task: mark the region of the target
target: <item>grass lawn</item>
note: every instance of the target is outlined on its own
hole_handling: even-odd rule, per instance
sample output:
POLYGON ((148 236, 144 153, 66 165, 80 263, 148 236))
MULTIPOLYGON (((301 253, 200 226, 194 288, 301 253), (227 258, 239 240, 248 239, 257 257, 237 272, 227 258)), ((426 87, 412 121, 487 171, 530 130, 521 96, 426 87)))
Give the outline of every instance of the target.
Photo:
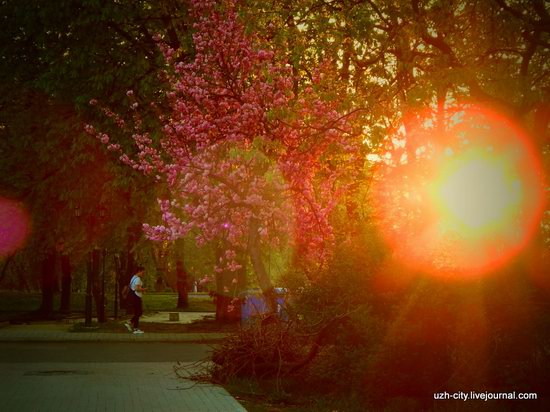
MULTIPOLYGON (((178 297, 176 293, 160 293, 152 292, 145 295, 143 301, 144 312, 169 311, 204 312, 215 312, 215 306, 211 298, 203 294, 193 294, 189 296, 189 308, 185 309, 176 309, 178 297)), ((5 291, 0 291, 0 321, 8 320, 19 315, 37 310, 40 306, 41 302, 41 293, 32 293, 5 291)), ((71 297, 71 311, 72 315, 84 313, 85 299, 85 294, 79 293, 73 293, 71 297)), ((114 300, 112 294, 107 294, 107 315, 111 317, 114 312, 113 307, 114 300)), ((60 303, 60 294, 54 295, 54 310, 58 310, 60 303)), ((124 310, 120 310, 119 314, 124 313, 124 310)), ((93 311, 95 315, 95 302, 93 311)))
POLYGON ((317 412, 329 410, 337 410, 332 408, 326 409, 318 408, 313 404, 305 399, 296 400, 291 398, 288 394, 284 395, 276 395, 274 391, 275 382, 269 381, 263 385, 258 381, 245 379, 235 379, 222 386, 233 396, 250 412, 317 412))
POLYGON ((277 385, 275 380, 264 379, 260 380, 235 378, 228 382, 222 385, 229 393, 233 396, 250 412, 308 412, 347 411, 351 412, 364 411, 364 407, 353 398, 324 394, 321 392, 316 393, 315 388, 308 387, 304 387, 300 380, 295 378, 290 378, 294 380, 292 392, 287 392, 283 389, 286 385, 285 378, 281 380, 282 387, 279 387, 279 391, 276 390, 277 385))
POLYGON ((189 307, 185 309, 176 309, 178 297, 178 295, 174 293, 156 293, 147 293, 143 299, 143 306, 144 312, 167 311, 199 312, 215 312, 215 305, 212 299, 206 294, 189 295, 189 307))

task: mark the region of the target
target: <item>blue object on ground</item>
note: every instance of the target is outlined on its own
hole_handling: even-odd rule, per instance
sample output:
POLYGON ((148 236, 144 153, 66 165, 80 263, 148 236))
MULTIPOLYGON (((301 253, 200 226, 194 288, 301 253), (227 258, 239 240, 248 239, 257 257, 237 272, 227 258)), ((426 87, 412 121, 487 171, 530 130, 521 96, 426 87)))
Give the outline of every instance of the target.
MULTIPOLYGON (((241 322, 244 323, 258 316, 269 312, 267 303, 260 289, 244 290, 240 295, 242 300, 241 313, 241 322)), ((284 309, 286 289, 282 288, 275 288, 275 292, 277 295, 277 312, 281 318, 286 318, 284 309)))

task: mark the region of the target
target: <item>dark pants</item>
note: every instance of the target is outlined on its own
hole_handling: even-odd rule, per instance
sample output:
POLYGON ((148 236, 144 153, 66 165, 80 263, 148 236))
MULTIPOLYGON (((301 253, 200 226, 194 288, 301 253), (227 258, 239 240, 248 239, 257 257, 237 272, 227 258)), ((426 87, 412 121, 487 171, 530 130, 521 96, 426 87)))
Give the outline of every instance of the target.
POLYGON ((142 305, 142 299, 139 297, 133 292, 131 292, 131 296, 133 308, 133 316, 131 320, 134 329, 138 329, 139 327, 139 319, 142 314, 143 314, 142 305))

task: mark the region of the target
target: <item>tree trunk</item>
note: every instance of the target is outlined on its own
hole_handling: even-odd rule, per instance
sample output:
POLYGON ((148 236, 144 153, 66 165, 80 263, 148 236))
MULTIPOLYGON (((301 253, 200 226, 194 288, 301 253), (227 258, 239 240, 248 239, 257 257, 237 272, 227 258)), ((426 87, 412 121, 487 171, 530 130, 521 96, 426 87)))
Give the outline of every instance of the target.
POLYGON ((12 269, 16 278, 17 290, 20 291, 31 292, 32 290, 31 286, 29 282, 26 277, 29 272, 35 272, 26 268, 25 263, 14 259, 12 265, 12 269))
POLYGON ((122 291, 124 287, 123 281, 124 273, 124 266, 120 254, 116 253, 114 256, 114 263, 116 275, 115 282, 115 291, 114 314, 115 318, 118 318, 119 314, 119 310, 123 307, 123 302, 122 291))
POLYGON ((151 256, 156 269, 156 273, 155 292, 163 292, 166 287, 166 257, 162 245, 157 245, 159 246, 151 248, 151 256))
POLYGON ((71 309, 71 293, 72 273, 70 261, 70 258, 68 254, 64 254, 60 256, 62 277, 61 282, 61 291, 60 312, 65 313, 70 313, 71 309))
POLYGON ((346 36, 343 41, 343 51, 342 66, 340 70, 340 75, 342 83, 347 87, 349 83, 350 77, 350 66, 352 51, 352 41, 350 37, 346 36))
MULTIPOLYGON (((237 322, 240 320, 241 314, 240 306, 234 300, 238 295, 239 290, 238 285, 240 276, 238 272, 232 272, 224 269, 223 271, 216 273, 216 320, 219 322, 237 322), (233 279, 237 279, 237 284, 233 283, 233 279)), ((218 263, 225 252, 226 246, 222 244, 218 244, 216 251, 216 260, 218 263)))
POLYGON ((235 274, 227 271, 224 271, 216 275, 216 321, 225 323, 236 322, 240 321, 241 314, 240 305, 235 304, 234 299, 235 299, 236 289, 234 284, 232 284, 232 280, 235 274))
POLYGON ((246 268, 249 256, 246 252, 241 250, 237 254, 237 262, 241 267, 234 272, 233 271, 232 283, 234 278, 238 282, 234 285, 236 294, 238 296, 244 290, 247 285, 247 273, 246 268))
POLYGON ((541 153, 543 153, 545 146, 550 142, 550 136, 548 132, 548 127, 550 124, 550 104, 540 104, 535 111, 534 118, 533 135, 541 153))
MULTIPOLYGON (((129 285, 131 279, 135 272, 137 266, 135 260, 134 253, 133 249, 137 240, 137 233, 141 228, 134 226, 127 229, 127 249, 125 255, 125 262, 123 275, 121 279, 120 278, 121 284, 120 290, 121 292, 125 285, 129 285)), ((133 313, 133 308, 131 300, 129 296, 126 300, 122 299, 121 302, 121 308, 124 307, 127 313, 133 313)))
POLYGON ((216 298, 216 321, 223 323, 231 323, 238 322, 241 317, 241 309, 240 305, 235 305, 233 302, 234 297, 221 293, 217 293, 216 298))
POLYGON ((18 288, 19 291, 31 292, 31 288, 26 278, 25 272, 18 264, 16 267, 17 272, 18 288))
POLYGON ((176 265, 177 286, 178 296, 177 308, 189 308, 188 295, 188 285, 187 274, 184 267, 182 260, 177 260, 176 265))
POLYGON ((39 311, 45 318, 53 318, 53 302, 55 283, 55 270, 56 254, 54 250, 49 250, 41 263, 41 279, 42 301, 39 311))
POLYGON ((275 313, 277 312, 277 304, 275 291, 268 273, 263 262, 258 231, 259 229, 259 222, 255 219, 251 219, 248 247, 248 252, 261 289, 270 312, 275 313))
POLYGON ((96 307, 96 311, 98 322, 106 322, 105 309, 103 298, 100 285, 101 280, 99 275, 100 271, 100 250, 94 249, 92 252, 92 263, 91 267, 92 289, 92 293, 95 303, 96 307))
MULTIPOLYGON (((550 266, 547 264, 550 259, 550 253, 546 242, 544 230, 539 229, 524 252, 522 257, 525 266, 531 278, 535 280, 539 290, 550 291, 550 266)), ((532 134, 538 147, 538 153, 545 153, 545 148, 550 141, 550 134, 547 132, 550 125, 550 104, 540 104, 535 110, 534 114, 532 134)), ((550 199, 549 192, 545 191, 542 196, 546 198, 542 200, 547 203, 550 199)))
POLYGON ((10 262, 13 258, 13 254, 11 255, 9 255, 5 261, 0 275, 0 283, 1 283, 6 275, 8 266, 10 262))

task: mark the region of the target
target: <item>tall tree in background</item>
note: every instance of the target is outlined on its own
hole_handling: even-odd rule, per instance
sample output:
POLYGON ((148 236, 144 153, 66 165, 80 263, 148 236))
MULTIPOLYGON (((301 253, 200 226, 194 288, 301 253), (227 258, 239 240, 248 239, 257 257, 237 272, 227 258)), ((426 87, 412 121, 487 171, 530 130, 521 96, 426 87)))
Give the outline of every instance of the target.
MULTIPOLYGON (((222 240, 227 246, 217 265, 216 271, 237 271, 241 265, 236 261, 237 253, 244 251, 248 254, 259 284, 272 309, 276 307, 270 275, 266 269, 262 250, 269 247, 280 247, 285 241, 292 241, 303 258, 322 264, 326 259, 332 234, 328 217, 344 187, 334 162, 356 161, 357 148, 345 116, 337 111, 337 103, 319 99, 312 86, 294 95, 292 75, 274 51, 263 49, 250 37, 244 34, 244 29, 238 18, 233 2, 192 2, 192 15, 196 21, 194 37, 195 58, 191 63, 177 62, 178 54, 169 46, 163 45, 164 55, 174 68, 174 74, 168 75, 170 90, 167 95, 170 105, 169 113, 161 113, 162 133, 156 135, 143 130, 138 118, 136 127, 123 125, 133 136, 139 150, 136 160, 123 153, 121 159, 133 167, 168 184, 170 197, 159 201, 164 225, 144 225, 148 237, 157 240, 174 240, 194 231, 198 244, 222 240)), ((117 144, 109 143, 109 137, 101 132, 96 135, 113 150, 121 150, 117 144)), ((88 132, 97 133, 91 126, 88 132)), ((132 90, 127 94, 133 99, 132 90)))
MULTIPOLYGON (((74 171, 90 169, 105 153, 79 133, 83 118, 103 124, 127 153, 135 153, 129 138, 87 108, 87 102, 94 97, 118 113, 125 111, 126 90, 133 90, 134 103, 140 104, 140 115, 147 126, 159 122, 145 102, 157 99, 166 84, 156 76, 166 67, 153 35, 159 33, 175 64, 182 62, 180 74, 195 70, 196 85, 186 84, 170 98, 167 107, 182 103, 182 96, 193 96, 187 107, 199 107, 189 135, 177 117, 159 123, 168 124, 175 139, 185 133, 192 157, 198 149, 188 142, 198 133, 207 134, 219 127, 212 115, 251 130, 237 145, 221 143, 202 160, 218 165, 223 176, 221 157, 229 157, 248 185, 236 195, 254 194, 252 180, 265 181, 264 192, 297 194, 283 198, 295 215, 308 216, 289 225, 303 235, 323 232, 324 220, 333 206, 320 198, 322 181, 327 194, 338 186, 329 176, 346 164, 346 155, 317 163, 324 137, 338 130, 330 120, 317 121, 333 109, 326 101, 342 102, 347 111, 368 107, 357 114, 356 129, 364 132, 365 151, 382 151, 403 115, 430 108, 443 115, 446 105, 463 98, 484 102, 514 117, 529 130, 547 159, 549 140, 548 5, 541 1, 505 0, 432 2, 405 1, 331 2, 312 0, 296 2, 248 0, 239 4, 243 20, 253 32, 253 49, 262 42, 264 51, 236 71, 236 63, 215 63, 222 53, 201 51, 201 41, 192 44, 190 22, 198 17, 189 15, 186 4, 166 0, 100 4, 94 1, 22 2, 8 0, 1 2, 0 73, 1 86, 0 113, 2 195, 19 198, 32 207, 34 233, 41 232, 45 239, 31 238, 29 256, 38 261, 39 253, 63 237, 76 262, 93 246, 81 220, 74 218, 74 205, 86 205, 82 215, 90 214, 104 201, 111 209, 105 231, 114 234, 111 249, 123 249, 128 227, 145 220, 154 189, 141 176, 111 162, 101 160, 103 172, 83 177, 74 171), (282 102, 272 93, 273 101, 244 100, 262 82, 273 85, 277 76, 284 79, 282 102), (284 155, 291 163, 301 155, 304 166, 304 179, 299 183, 285 166, 284 155), (267 67, 274 61, 278 65, 289 63, 288 71, 274 76, 267 67), (248 119, 227 116, 238 105, 246 108, 248 119), (82 181, 93 180, 96 193, 85 193, 82 181), (209 98, 195 98, 194 91, 203 90, 209 98), (317 116, 301 123, 308 110, 317 116), (218 73, 226 77, 220 81, 207 76, 218 73), (314 99, 325 100, 319 113, 314 99), (203 101, 219 105, 202 107, 203 101), (182 63, 194 61, 194 69, 182 63), (314 182, 306 188, 302 182, 314 182)), ((255 263, 256 271, 263 274, 260 249, 280 236, 264 225, 269 220, 255 209, 245 221, 256 227, 234 250, 236 254, 247 252, 255 263)), ((209 214, 188 233, 198 229, 200 243, 213 238, 211 224, 231 224, 231 219, 207 221, 212 212, 200 207, 198 215, 209 214)), ((320 249, 330 230, 310 242, 297 242, 305 254, 320 249)), ((214 179, 209 175, 200 177, 194 162, 188 184, 214 179)), ((218 237, 227 237, 234 228, 228 225, 218 237)), ((247 50, 235 57, 246 63, 247 50)), ((233 194, 222 181, 217 183, 225 192, 233 194)), ((197 195, 193 208, 201 205, 197 195)), ((349 195, 351 203, 360 201, 349 195)))
MULTIPOLYGON (((506 0, 427 2, 405 0, 393 2, 376 1, 360 2, 337 1, 329 2, 312 0, 294 3, 275 1, 248 0, 243 10, 245 14, 249 28, 259 33, 288 55, 294 71, 301 74, 302 82, 312 82, 314 68, 325 61, 331 66, 332 92, 338 95, 353 108, 366 105, 369 109, 358 114, 357 119, 362 124, 368 151, 382 154, 393 145, 391 139, 403 124, 407 130, 422 115, 431 110, 440 123, 453 114, 453 104, 464 101, 488 106, 517 122, 528 131, 543 158, 548 174, 550 137, 550 75, 548 71, 550 24, 548 2, 538 1, 506 0)), ((547 213, 543 228, 545 239, 550 238, 547 213)))
POLYGON ((185 49, 187 25, 184 5, 168 1, 148 2, 134 2, 130 5, 69 0, 55 3, 44 1, 29 3, 7 0, 0 3, 0 18, 3 28, 0 34, 0 78, 1 82, 0 115, 1 153, 0 194, 21 200, 30 210, 33 231, 24 251, 14 258, 35 261, 38 268, 44 251, 54 247, 63 237, 66 256, 78 265, 91 249, 98 246, 107 246, 112 250, 123 249, 127 235, 126 229, 143 220, 151 195, 146 182, 140 175, 112 162, 105 162, 104 149, 82 132, 82 123, 93 114, 88 109, 88 101, 93 97, 108 101, 111 107, 117 107, 129 87, 139 90, 139 97, 155 94, 161 86, 156 75, 163 62, 152 38, 155 33, 166 33, 166 42, 175 48, 185 49), (86 229, 88 216, 95 215, 100 207, 109 207, 104 228, 93 235, 86 229), (78 218, 75 214, 75 209, 80 209, 78 218))

